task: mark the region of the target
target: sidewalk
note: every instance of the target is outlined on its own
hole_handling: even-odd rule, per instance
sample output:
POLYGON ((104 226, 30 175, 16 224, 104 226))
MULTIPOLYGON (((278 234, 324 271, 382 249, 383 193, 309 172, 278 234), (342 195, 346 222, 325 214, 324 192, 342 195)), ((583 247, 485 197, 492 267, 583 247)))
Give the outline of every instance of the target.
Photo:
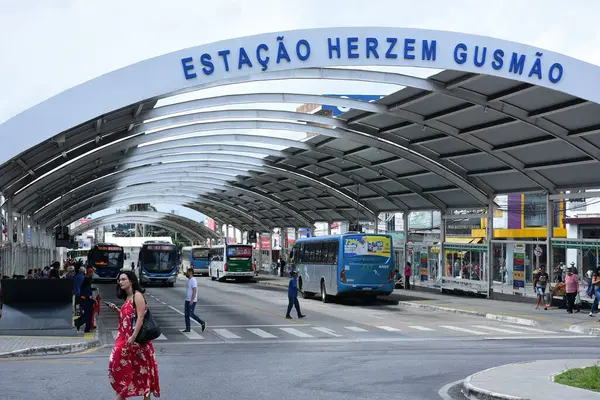
POLYGON ((555 383, 552 378, 566 369, 588 367, 596 364, 598 360, 545 360, 514 364, 510 364, 485 370, 468 377, 463 381, 462 388, 463 394, 469 399, 504 400, 516 400, 525 399, 532 400, 565 399, 590 400, 600 398, 599 393, 555 383))
POLYGON ((39 356, 65 354, 77 352, 97 347, 100 343, 93 333, 85 336, 77 337, 54 337, 32 336, 0 336, 0 358, 30 356, 39 356))
MULTIPOLYGON (((593 318, 588 316, 589 308, 583 308, 580 313, 568 314, 565 309, 559 309, 553 306, 547 310, 535 310, 535 298, 528 302, 515 302, 474 297, 436 292, 417 288, 409 291, 397 288, 387 299, 398 302, 399 306, 407 308, 416 308, 439 312, 443 312, 475 316, 523 325, 544 327, 548 329, 561 329, 581 334, 600 336, 600 313, 593 318)), ((270 275, 260 275, 255 279, 260 284, 276 286, 283 288, 287 288, 289 278, 282 278, 270 275)))

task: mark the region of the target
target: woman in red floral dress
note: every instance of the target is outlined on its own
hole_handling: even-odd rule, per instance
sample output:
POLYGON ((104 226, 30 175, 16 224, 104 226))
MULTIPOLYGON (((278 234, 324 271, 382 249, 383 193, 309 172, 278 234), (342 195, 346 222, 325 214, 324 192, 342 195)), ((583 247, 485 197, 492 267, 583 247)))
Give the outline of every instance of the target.
POLYGON ((158 367, 152 342, 139 345, 135 341, 141 327, 141 323, 133 326, 133 316, 137 314, 137 321, 143 321, 146 310, 146 305, 142 289, 135 274, 129 270, 119 275, 119 297, 126 301, 120 309, 114 304, 108 305, 111 309, 120 312, 118 334, 109 362, 109 380, 117 395, 116 400, 121 400, 132 397, 141 396, 145 399, 149 399, 152 393, 155 397, 160 397, 158 367), (133 305, 135 301, 135 311, 133 305))

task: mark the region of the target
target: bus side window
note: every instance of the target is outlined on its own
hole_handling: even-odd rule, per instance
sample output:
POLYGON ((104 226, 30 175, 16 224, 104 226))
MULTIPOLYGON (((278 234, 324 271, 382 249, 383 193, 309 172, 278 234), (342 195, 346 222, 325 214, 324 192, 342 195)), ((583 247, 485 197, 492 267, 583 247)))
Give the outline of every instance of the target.
POLYGON ((321 264, 322 262, 322 243, 315 243, 315 251, 314 262, 318 264, 321 264))
POLYGON ((333 265, 338 263, 339 243, 337 242, 331 242, 329 245, 330 261, 333 265))

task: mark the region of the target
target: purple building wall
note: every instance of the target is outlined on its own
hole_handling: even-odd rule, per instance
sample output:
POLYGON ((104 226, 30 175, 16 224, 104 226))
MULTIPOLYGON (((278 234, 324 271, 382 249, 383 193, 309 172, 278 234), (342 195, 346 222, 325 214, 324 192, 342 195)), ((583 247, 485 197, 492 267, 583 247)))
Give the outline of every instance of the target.
POLYGON ((521 205, 522 207, 521 200, 521 194, 513 194, 508 196, 508 215, 507 219, 508 229, 522 229, 521 222, 522 221, 521 216, 521 205))

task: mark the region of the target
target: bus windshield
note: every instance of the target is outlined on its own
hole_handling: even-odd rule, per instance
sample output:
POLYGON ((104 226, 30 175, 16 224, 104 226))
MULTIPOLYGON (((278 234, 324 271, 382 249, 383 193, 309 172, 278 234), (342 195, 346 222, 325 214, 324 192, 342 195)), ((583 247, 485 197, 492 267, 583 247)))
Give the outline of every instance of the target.
POLYGON ((123 252, 108 251, 96 250, 93 253, 93 259, 91 260, 96 267, 114 269, 121 269, 123 262, 123 252))
POLYGON ((249 260, 252 256, 252 246, 244 246, 232 245, 227 247, 227 258, 234 258, 240 260, 249 260))
POLYGON ((199 248, 197 249, 193 249, 192 252, 192 257, 195 259, 207 259, 210 251, 210 249, 203 249, 199 248))
POLYGON ((143 268, 147 271, 153 273, 166 273, 172 271, 177 265, 177 253, 175 248, 168 250, 155 250, 143 249, 141 253, 141 260, 143 268))

